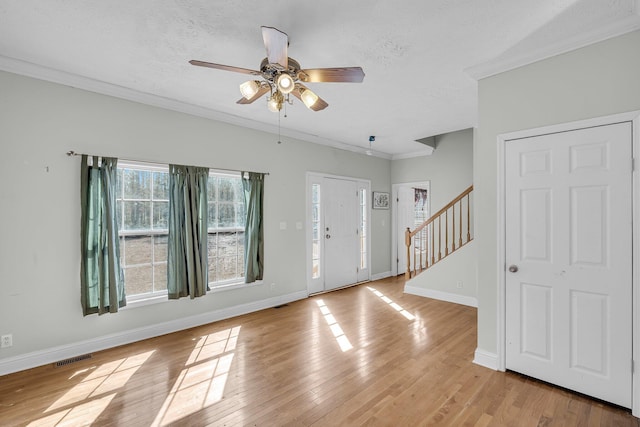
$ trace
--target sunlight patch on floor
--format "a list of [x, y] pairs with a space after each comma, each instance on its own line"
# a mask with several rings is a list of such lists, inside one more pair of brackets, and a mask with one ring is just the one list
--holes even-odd
[[45, 414], [52, 411], [58, 411], [31, 423], [29, 427], [44, 425], [73, 424], [75, 420], [82, 420], [82, 423], [92, 424], [116, 395], [118, 389], [122, 388], [137, 371], [149, 358], [155, 350], [105, 363], [99, 366], [78, 370], [70, 376], [69, 380], [92, 370], [82, 381], [74, 386], [45, 410]]
[[316, 302], [323, 316], [341, 349], [344, 353], [345, 352], [352, 349], [353, 347], [335, 318], [331, 313], [328, 307], [327, 307], [322, 299], [317, 299]]
[[239, 326], [203, 336], [199, 338], [185, 365], [151, 426], [165, 426], [197, 412], [222, 400], [241, 327]]
[[415, 320], [415, 316], [414, 316], [398, 304], [374, 288], [368, 286], [367, 289], [376, 295], [376, 296], [389, 305], [406, 318], [411, 321]]

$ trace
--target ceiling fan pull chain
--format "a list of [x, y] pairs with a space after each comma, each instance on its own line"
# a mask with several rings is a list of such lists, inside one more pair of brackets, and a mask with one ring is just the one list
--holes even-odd
[[278, 139], [277, 143], [280, 144], [281, 144], [281, 111], [278, 111]]

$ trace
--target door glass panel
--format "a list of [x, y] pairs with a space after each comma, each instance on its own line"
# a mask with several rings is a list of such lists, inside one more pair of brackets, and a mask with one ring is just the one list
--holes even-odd
[[320, 231], [319, 233], [320, 225], [320, 217], [319, 213], [320, 209], [320, 184], [312, 184], [312, 227], [313, 232], [312, 239], [312, 245], [313, 249], [312, 254], [312, 278], [316, 279], [320, 277]]

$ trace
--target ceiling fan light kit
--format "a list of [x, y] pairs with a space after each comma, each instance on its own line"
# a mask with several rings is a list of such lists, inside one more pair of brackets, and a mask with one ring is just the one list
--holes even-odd
[[279, 112], [285, 102], [293, 104], [288, 95], [292, 94], [304, 103], [306, 107], [314, 111], [319, 111], [329, 106], [326, 102], [300, 82], [346, 82], [361, 83], [364, 78], [364, 73], [361, 67], [302, 69], [297, 61], [288, 57], [288, 38], [287, 34], [274, 28], [263, 26], [262, 31], [264, 44], [267, 52], [267, 57], [262, 60], [259, 71], [219, 64], [195, 60], [188, 61], [193, 65], [242, 73], [261, 77], [265, 80], [250, 80], [240, 84], [240, 91], [243, 97], [236, 102], [240, 104], [250, 104], [268, 92], [267, 106], [270, 111]]

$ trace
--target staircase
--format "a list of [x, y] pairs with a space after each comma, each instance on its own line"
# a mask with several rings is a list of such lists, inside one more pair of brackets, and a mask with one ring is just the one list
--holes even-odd
[[409, 227], [405, 232], [405, 240], [407, 255], [407, 265], [405, 275], [407, 280], [432, 266], [473, 240], [473, 227], [471, 219], [473, 184], [435, 214], [414, 229], [413, 232]]

